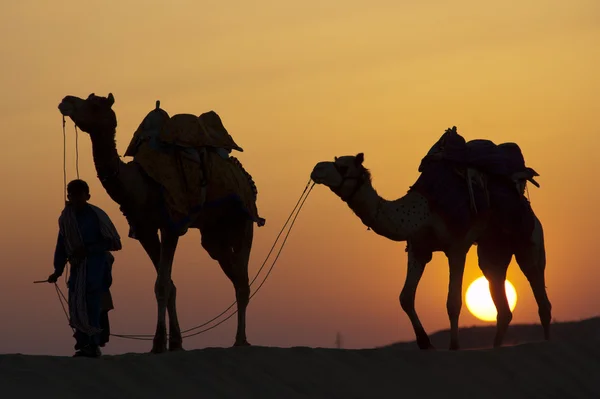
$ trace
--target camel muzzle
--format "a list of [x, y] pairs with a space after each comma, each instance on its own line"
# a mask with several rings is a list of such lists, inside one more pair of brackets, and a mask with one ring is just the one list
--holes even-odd
[[76, 109], [84, 104], [84, 100], [74, 96], [66, 96], [61, 102], [58, 107], [59, 110], [63, 116], [67, 116], [69, 117], [73, 115]]
[[325, 174], [324, 166], [320, 163], [316, 165], [311, 173], [310, 178], [317, 184], [321, 184], [324, 182]]

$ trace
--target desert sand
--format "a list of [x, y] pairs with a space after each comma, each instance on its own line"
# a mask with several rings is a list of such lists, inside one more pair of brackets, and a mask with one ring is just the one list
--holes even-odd
[[[553, 324], [556, 339], [549, 342], [517, 343], [529, 340], [534, 333], [541, 334], [540, 326], [511, 326], [513, 345], [495, 349], [470, 349], [453, 352], [445, 350], [419, 351], [414, 343], [396, 344], [381, 348], [356, 350], [299, 347], [287, 348], [259, 347], [227, 348], [212, 348], [159, 355], [141, 354], [128, 354], [92, 359], [12, 354], [0, 355], [0, 386], [2, 398], [207, 398], [455, 398], [600, 398], [600, 317], [579, 322]], [[494, 327], [463, 328], [461, 338], [465, 347], [480, 345], [476, 337], [487, 340]], [[442, 348], [446, 346], [445, 331], [431, 336]]]

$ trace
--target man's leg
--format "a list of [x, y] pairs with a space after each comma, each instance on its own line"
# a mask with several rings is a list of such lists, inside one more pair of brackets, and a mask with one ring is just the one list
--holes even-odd
[[[75, 282], [78, 276], [78, 269], [75, 267], [71, 267], [71, 274], [68, 283], [68, 298], [69, 312], [74, 314], [74, 309], [71, 308], [75, 302]], [[76, 341], [74, 348], [77, 353], [83, 348], [89, 345], [89, 340], [88, 336], [84, 333], [76, 329], [73, 335]]]
[[[103, 274], [104, 263], [102, 259], [98, 259], [98, 257], [90, 256], [86, 262], [86, 307], [89, 326], [97, 328], [101, 328], [100, 323]], [[85, 342], [85, 346], [81, 347], [79, 355], [84, 356], [95, 357], [100, 355], [99, 347], [100, 341], [100, 334], [89, 335], [81, 333], [76, 333], [80, 337], [80, 342]]]
[[102, 331], [100, 334], [100, 340], [99, 345], [100, 347], [104, 347], [109, 341], [110, 335], [110, 325], [108, 313], [108, 310], [102, 310], [100, 320], [100, 329], [101, 327]]

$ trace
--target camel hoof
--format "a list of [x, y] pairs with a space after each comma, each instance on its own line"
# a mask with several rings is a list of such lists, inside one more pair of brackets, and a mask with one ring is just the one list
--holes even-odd
[[244, 341], [236, 341], [233, 346], [234, 347], [240, 347], [247, 346], [251, 346], [251, 344], [246, 340], [242, 340]]
[[417, 340], [417, 344], [420, 350], [428, 350], [435, 349], [431, 343], [428, 337], [424, 337], [422, 338], [418, 338]]
[[163, 353], [167, 351], [167, 347], [166, 343], [154, 343], [151, 352], [153, 354], [159, 354]]
[[454, 351], [460, 350], [460, 348], [459, 344], [451, 344], [450, 343], [449, 350]]
[[169, 351], [173, 352], [178, 351], [185, 351], [185, 349], [183, 347], [181, 342], [176, 342], [178, 343], [169, 343]]

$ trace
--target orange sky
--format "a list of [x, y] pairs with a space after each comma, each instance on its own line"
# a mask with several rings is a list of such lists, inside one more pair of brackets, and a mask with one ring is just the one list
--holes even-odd
[[[5, 140], [0, 149], [0, 178], [3, 183], [0, 240], [4, 262], [0, 288], [0, 352], [67, 354], [74, 345], [52, 286], [30, 284], [52, 272], [52, 258], [62, 202], [62, 137], [58, 104], [65, 95], [115, 94], [118, 121], [118, 150], [123, 153], [136, 127], [158, 98], [169, 114], [215, 110], [244, 152], [240, 158], [259, 186], [259, 208], [268, 225], [256, 231], [250, 269], [256, 272], [317, 162], [363, 151], [380, 195], [391, 199], [401, 196], [416, 179], [419, 160], [448, 126], [456, 125], [463, 137], [519, 142], [528, 164], [540, 173], [541, 189], [530, 188], [532, 203], [545, 228], [547, 251], [547, 286], [556, 320], [583, 318], [598, 315], [600, 269], [596, 255], [600, 192], [596, 184], [599, 164], [600, 66], [600, 3], [596, 0], [546, 0], [490, 2], [404, 1], [240, 1], [207, 2], [179, 1], [32, 2], [27, 0], [0, 4], [0, 49], [2, 56], [0, 111]], [[412, 328], [397, 302], [406, 269], [405, 244], [393, 243], [368, 231], [343, 203], [324, 187], [316, 186], [269, 281], [251, 303], [248, 312], [248, 337], [252, 344], [279, 346], [332, 346], [339, 330], [347, 347], [370, 347], [413, 338]], [[220, 269], [200, 247], [196, 229], [181, 241], [174, 267], [182, 329], [210, 319], [234, 300], [233, 288]], [[153, 333], [155, 325], [154, 272], [139, 243], [125, 237], [123, 250], [116, 254], [113, 291], [116, 307], [111, 319], [114, 333]], [[417, 309], [428, 332], [449, 327], [445, 307], [448, 276], [446, 257], [437, 253], [426, 271], [417, 296]], [[125, 219], [100, 186], [92, 164], [89, 137], [80, 136], [80, 172], [92, 188], [92, 202], [108, 212], [124, 237], [128, 234]], [[537, 322], [537, 309], [528, 285], [515, 264], [508, 271], [519, 295], [513, 322]], [[186, 348], [231, 345], [236, 327], [233, 319], [220, 328], [183, 342]], [[106, 353], [149, 350], [150, 344], [113, 339]], [[469, 255], [464, 288], [480, 274], [473, 251]], [[74, 130], [68, 124], [69, 178], [74, 178]], [[461, 325], [481, 324], [463, 307]]]

